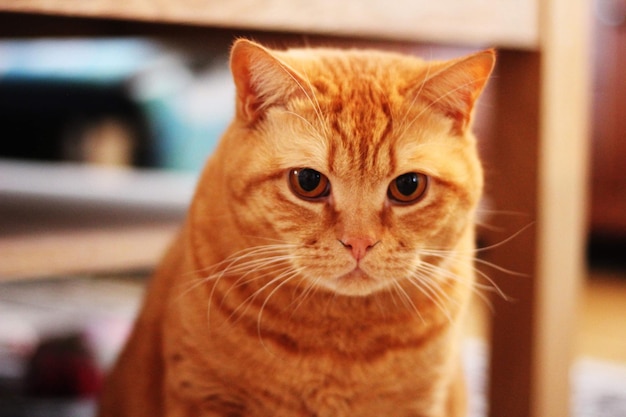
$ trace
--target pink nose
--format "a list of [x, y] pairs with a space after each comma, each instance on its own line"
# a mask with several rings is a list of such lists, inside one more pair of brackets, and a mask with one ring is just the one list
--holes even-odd
[[373, 246], [377, 243], [374, 238], [368, 237], [349, 237], [344, 239], [340, 240], [340, 242], [346, 249], [350, 250], [353, 257], [359, 262]]

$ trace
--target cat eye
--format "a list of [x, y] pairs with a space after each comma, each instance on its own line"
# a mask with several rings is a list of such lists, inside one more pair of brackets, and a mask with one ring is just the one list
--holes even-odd
[[298, 168], [289, 170], [288, 178], [291, 189], [298, 197], [309, 200], [319, 199], [328, 196], [330, 193], [330, 183], [327, 177], [314, 169], [308, 168]]
[[428, 178], [425, 174], [413, 172], [410, 172], [399, 176], [390, 183], [387, 194], [389, 199], [396, 203], [403, 204], [411, 204], [420, 200], [426, 193], [428, 185]]

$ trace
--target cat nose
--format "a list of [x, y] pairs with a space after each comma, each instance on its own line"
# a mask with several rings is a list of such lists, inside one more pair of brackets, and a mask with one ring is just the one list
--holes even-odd
[[358, 261], [362, 259], [371, 248], [377, 244], [377, 242], [374, 238], [370, 237], [360, 237], [349, 237], [338, 240], [346, 249], [350, 250], [353, 257]]

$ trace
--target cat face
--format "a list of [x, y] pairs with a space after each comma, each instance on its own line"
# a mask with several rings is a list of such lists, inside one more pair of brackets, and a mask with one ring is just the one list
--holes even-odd
[[212, 236], [233, 253], [250, 253], [257, 272], [273, 276], [277, 283], [287, 282], [329, 290], [342, 295], [363, 296], [384, 289], [400, 286], [426, 275], [450, 261], [454, 250], [463, 250], [473, 235], [473, 214], [482, 190], [482, 173], [473, 137], [469, 131], [472, 107], [493, 66], [493, 52], [487, 51], [458, 61], [431, 63], [398, 55], [368, 51], [302, 50], [274, 52], [247, 41], [239, 41], [234, 47], [231, 64], [238, 93], [237, 115], [200, 182], [199, 191], [204, 187], [220, 188], [222, 215], [232, 216], [227, 239]]

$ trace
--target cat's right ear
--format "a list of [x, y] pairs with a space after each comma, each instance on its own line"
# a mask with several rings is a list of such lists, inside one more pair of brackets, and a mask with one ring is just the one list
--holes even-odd
[[295, 94], [300, 91], [305, 84], [297, 72], [273, 55], [271, 51], [256, 43], [245, 39], [241, 39], [236, 41], [231, 51], [230, 65], [236, 87], [237, 97], [237, 116], [242, 120], [250, 124], [260, 119], [269, 107], [283, 104]]
[[433, 74], [427, 77], [419, 86], [418, 94], [428, 101], [433, 110], [439, 110], [453, 121], [453, 130], [457, 133], [463, 134], [470, 125], [473, 107], [484, 88], [494, 68], [495, 62], [495, 50], [489, 49], [460, 58], [455, 60], [439, 63]]

